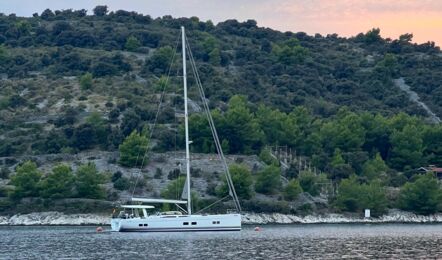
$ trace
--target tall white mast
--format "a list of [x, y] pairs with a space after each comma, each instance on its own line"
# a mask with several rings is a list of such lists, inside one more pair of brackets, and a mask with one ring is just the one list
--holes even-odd
[[188, 118], [187, 89], [187, 81], [186, 60], [186, 56], [185, 35], [185, 31], [184, 26], [181, 26], [182, 38], [182, 49], [183, 71], [183, 78], [184, 92], [184, 96], [185, 130], [185, 138], [186, 160], [186, 177], [187, 201], [187, 207], [188, 215], [191, 215], [191, 203], [190, 180], [190, 163], [189, 140]]

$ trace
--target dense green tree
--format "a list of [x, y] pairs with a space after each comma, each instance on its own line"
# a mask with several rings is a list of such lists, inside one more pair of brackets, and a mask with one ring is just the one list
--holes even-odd
[[320, 174], [316, 175], [315, 173], [308, 171], [303, 171], [298, 175], [298, 180], [303, 191], [309, 193], [313, 196], [315, 196], [319, 195], [324, 185], [328, 183], [326, 176], [324, 174]]
[[255, 190], [260, 193], [272, 195], [270, 194], [276, 194], [279, 190], [281, 186], [281, 178], [280, 169], [278, 166], [274, 165], [269, 165], [261, 171], [258, 174], [255, 185]]
[[279, 162], [278, 159], [272, 156], [271, 153], [270, 149], [266, 148], [264, 149], [262, 149], [259, 155], [260, 160], [262, 160], [265, 164], [270, 165], [272, 165], [279, 166]]
[[135, 36], [131, 36], [127, 38], [125, 45], [125, 49], [129, 51], [136, 51], [140, 46], [141, 48], [141, 43]]
[[74, 176], [72, 170], [68, 165], [61, 164], [52, 168], [52, 171], [44, 178], [43, 178], [39, 184], [41, 190], [40, 193], [42, 197], [47, 198], [70, 198], [73, 194], [74, 180]]
[[399, 41], [403, 43], [409, 43], [411, 42], [413, 38], [413, 34], [407, 33], [403, 34], [399, 36]]
[[119, 147], [120, 155], [119, 163], [124, 166], [131, 167], [139, 166], [142, 163], [146, 164], [147, 157], [145, 159], [145, 154], [148, 148], [148, 139], [143, 134], [136, 132], [138, 131], [133, 131], [124, 141]]
[[279, 61], [287, 65], [289, 65], [299, 63], [304, 61], [308, 55], [309, 54], [308, 49], [301, 46], [299, 42], [296, 38], [292, 38], [280, 44], [277, 44], [273, 45], [272, 52], [277, 58], [278, 60]]
[[362, 121], [360, 117], [356, 114], [345, 110], [341, 110], [337, 116], [337, 119], [326, 123], [321, 127], [320, 132], [321, 137], [324, 148], [328, 151], [334, 151], [337, 147], [343, 151], [350, 151], [359, 150], [365, 142], [365, 130], [362, 125]]
[[295, 200], [298, 198], [299, 194], [303, 191], [298, 180], [294, 179], [292, 179], [287, 185], [284, 190], [284, 199], [291, 201]]
[[229, 142], [231, 153], [251, 153], [259, 150], [262, 144], [263, 134], [259, 127], [259, 125], [247, 106], [245, 97], [240, 96], [233, 96], [229, 102], [229, 108], [225, 115], [225, 126], [223, 135]]
[[431, 164], [438, 165], [442, 165], [442, 125], [434, 125], [425, 127], [423, 134], [423, 146], [425, 147], [424, 152], [424, 160], [429, 162]]
[[346, 163], [342, 156], [341, 150], [338, 148], [336, 149], [335, 149], [332, 160], [331, 161], [331, 166], [334, 167], [338, 166], [339, 165], [344, 164]]
[[386, 198], [385, 189], [380, 183], [379, 181], [375, 181], [368, 184], [359, 184], [355, 176], [352, 177], [342, 180], [338, 188], [338, 193], [336, 198], [335, 205], [340, 209], [345, 211], [356, 212], [361, 212], [365, 209], [370, 209], [374, 216], [383, 214], [387, 207], [387, 202]]
[[[230, 165], [229, 169], [234, 186], [236, 192], [239, 198], [244, 199], [250, 199], [254, 196], [252, 188], [253, 181], [251, 173], [247, 166], [238, 164]], [[225, 179], [223, 183], [219, 188], [217, 192], [220, 197], [225, 197], [229, 192], [229, 188]]]
[[12, 197], [18, 199], [25, 197], [33, 197], [39, 195], [39, 186], [38, 184], [43, 174], [37, 169], [37, 165], [31, 161], [26, 161], [21, 165], [16, 167], [16, 173], [11, 178], [11, 184], [15, 186], [15, 188], [11, 194]]
[[363, 176], [370, 180], [379, 179], [384, 179], [387, 177], [386, 174], [388, 167], [382, 159], [379, 153], [377, 153], [373, 159], [366, 162], [363, 166]]
[[104, 16], [106, 15], [108, 11], [108, 7], [105, 5], [100, 5], [96, 6], [93, 10], [94, 15], [99, 16]]
[[424, 146], [423, 148], [422, 132], [417, 127], [410, 125], [406, 125], [402, 131], [394, 131], [391, 136], [392, 149], [391, 152], [391, 157], [389, 161], [392, 167], [396, 169], [401, 170], [407, 166], [413, 168], [419, 167], [422, 160], [423, 152]]
[[113, 187], [116, 189], [123, 191], [123, 190], [127, 190], [129, 189], [131, 185], [130, 184], [130, 180], [128, 178], [124, 177], [120, 177], [113, 183]]
[[220, 50], [217, 48], [215, 48], [208, 54], [209, 58], [209, 62], [213, 65], [217, 66], [218, 65], [221, 63], [221, 57]]
[[163, 74], [167, 73], [167, 69], [169, 68], [170, 63], [173, 56], [174, 50], [169, 46], [165, 46], [167, 47], [161, 47], [156, 50], [148, 61], [148, 65], [151, 71], [159, 74]]
[[366, 43], [371, 44], [382, 41], [382, 38], [380, 34], [380, 29], [378, 28], [374, 28], [370, 30], [365, 34], [364, 40]]
[[430, 173], [420, 176], [413, 182], [409, 182], [404, 185], [401, 189], [400, 198], [400, 207], [403, 209], [412, 211], [421, 214], [431, 214], [437, 212], [440, 208], [442, 201], [442, 192], [439, 184], [433, 173]]
[[102, 199], [105, 197], [105, 193], [104, 189], [99, 185], [104, 182], [104, 177], [98, 171], [94, 163], [86, 163], [88, 164], [83, 164], [79, 166], [76, 172], [75, 184], [75, 188], [77, 192], [77, 196], [81, 198]]

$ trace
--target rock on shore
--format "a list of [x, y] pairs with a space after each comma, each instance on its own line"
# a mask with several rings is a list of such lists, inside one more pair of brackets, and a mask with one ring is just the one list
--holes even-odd
[[[392, 210], [382, 217], [363, 219], [365, 218], [350, 217], [339, 214], [313, 215], [301, 216], [276, 213], [271, 214], [263, 213], [243, 213], [242, 220], [242, 224], [293, 224], [297, 223], [304, 224], [329, 223], [442, 223], [442, 213], [426, 216], [413, 214], [413, 213], [396, 210]], [[0, 225], [106, 225], [110, 224], [110, 215], [88, 214], [66, 214], [58, 212], [37, 212], [28, 214], [18, 214], [11, 217], [4, 216], [0, 216]]]

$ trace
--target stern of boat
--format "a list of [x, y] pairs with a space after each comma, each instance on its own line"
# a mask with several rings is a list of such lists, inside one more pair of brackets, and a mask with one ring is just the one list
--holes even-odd
[[121, 228], [121, 223], [119, 218], [113, 218], [111, 221], [111, 230], [115, 232], [119, 232]]

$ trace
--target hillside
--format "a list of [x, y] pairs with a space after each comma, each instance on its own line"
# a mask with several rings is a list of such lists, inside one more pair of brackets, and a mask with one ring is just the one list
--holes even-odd
[[[134, 142], [143, 142], [155, 117], [163, 88], [165, 94], [152, 140], [146, 140], [158, 154], [182, 149], [182, 107], [179, 54], [174, 51], [178, 47], [179, 27], [184, 24], [225, 152], [234, 156], [239, 154], [260, 155], [260, 163], [253, 159], [249, 166], [263, 164], [256, 169], [236, 169], [250, 188], [242, 197], [247, 208], [254, 210], [304, 212], [312, 209], [298, 204], [299, 193], [329, 210], [358, 211], [371, 202], [361, 198], [335, 198], [335, 193], [319, 185], [326, 183], [328, 187], [355, 188], [356, 194], [381, 189], [382, 212], [388, 207], [414, 208], [403, 204], [399, 191], [408, 184], [415, 185], [420, 176], [413, 170], [421, 166], [442, 165], [442, 126], [429, 120], [442, 116], [442, 53], [433, 43], [413, 44], [411, 34], [404, 34], [398, 39], [383, 39], [378, 28], [351, 38], [277, 31], [260, 27], [252, 20], [241, 22], [230, 20], [215, 25], [195, 18], [152, 17], [122, 10], [108, 13], [105, 6], [97, 6], [92, 16], [82, 10], [46, 11], [29, 18], [0, 15], [0, 154], [2, 186], [0, 193], [5, 199], [4, 206], [11, 207], [13, 199], [22, 199], [23, 193], [14, 198], [22, 183], [12, 180], [15, 172], [32, 173], [36, 180], [35, 192], [26, 193], [24, 197], [75, 198], [87, 197], [114, 200], [127, 197], [134, 165], [123, 163], [117, 149], [131, 133], [140, 134]], [[69, 195], [45, 195], [41, 186], [56, 164], [47, 164], [38, 158], [60, 155], [58, 162], [70, 164], [69, 174], [95, 174], [93, 168], [74, 166], [94, 160], [93, 154], [113, 154], [104, 165], [97, 165], [98, 171], [107, 171], [105, 181], [97, 182], [105, 194], [81, 194], [77, 177], [67, 181], [73, 185]], [[192, 105], [190, 122], [194, 152], [209, 153], [215, 152], [203, 114], [197, 112], [201, 103], [194, 87], [189, 90]], [[280, 172], [279, 163], [270, 157], [267, 146], [285, 146], [299, 157]], [[154, 160], [150, 160], [144, 171], [148, 173], [145, 182], [152, 186], [149, 195], [161, 195], [167, 187], [156, 184]], [[218, 176], [209, 183], [200, 184], [200, 190], [212, 199], [222, 195], [222, 177]], [[408, 98], [410, 92], [403, 91], [395, 82], [402, 79], [432, 113]], [[277, 205], [266, 204], [250, 207], [252, 199], [260, 201], [278, 201]], [[440, 188], [437, 187], [435, 211], [441, 203]], [[163, 180], [173, 169], [169, 169], [156, 176]], [[213, 170], [203, 170], [203, 175], [212, 174]], [[64, 160], [65, 156], [74, 156], [75, 160]], [[190, 74], [190, 86], [196, 80]], [[178, 175], [169, 178], [180, 182]], [[38, 162], [23, 164], [28, 159]], [[171, 78], [166, 85], [166, 74]]]

